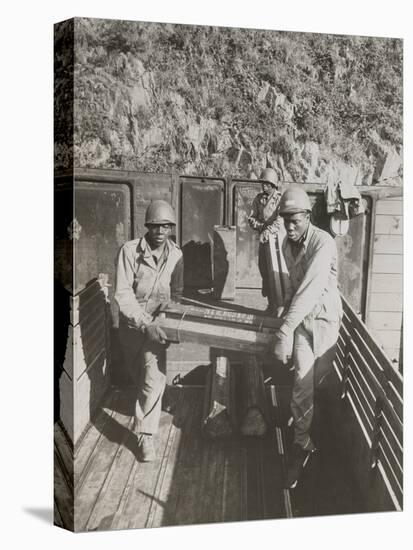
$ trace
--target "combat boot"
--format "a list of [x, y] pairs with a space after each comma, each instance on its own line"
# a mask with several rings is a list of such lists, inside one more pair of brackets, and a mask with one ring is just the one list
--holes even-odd
[[147, 434], [141, 433], [138, 437], [138, 443], [139, 457], [140, 461], [145, 462], [151, 462], [156, 460], [156, 453], [153, 440], [153, 436], [151, 434]]
[[307, 450], [303, 449], [300, 445], [294, 443], [292, 449], [291, 457], [288, 463], [287, 473], [285, 483], [285, 488], [292, 489], [296, 487], [300, 476], [303, 470], [307, 464], [310, 457], [317, 449], [313, 447]]

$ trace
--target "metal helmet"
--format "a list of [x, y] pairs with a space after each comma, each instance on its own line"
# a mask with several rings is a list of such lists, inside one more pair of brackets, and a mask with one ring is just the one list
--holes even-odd
[[279, 205], [279, 214], [282, 216], [303, 212], [311, 212], [311, 205], [310, 200], [305, 190], [301, 186], [297, 185], [291, 186], [282, 194]]
[[145, 225], [152, 224], [176, 224], [176, 220], [174, 211], [171, 205], [167, 202], [163, 200], [153, 200], [149, 205], [146, 211], [145, 218]]
[[264, 180], [272, 185], [278, 187], [278, 178], [277, 174], [273, 168], [265, 168], [262, 172], [260, 178], [262, 180]]

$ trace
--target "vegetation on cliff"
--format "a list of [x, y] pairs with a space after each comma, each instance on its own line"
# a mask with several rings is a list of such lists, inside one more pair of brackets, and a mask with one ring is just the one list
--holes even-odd
[[273, 166], [284, 180], [325, 182], [332, 177], [350, 178], [356, 183], [400, 183], [402, 160], [402, 42], [398, 39], [362, 37], [103, 20], [77, 19], [75, 23], [75, 79], [74, 150], [75, 164], [83, 166], [158, 171], [203, 175], [248, 177], [259, 174], [264, 165]]

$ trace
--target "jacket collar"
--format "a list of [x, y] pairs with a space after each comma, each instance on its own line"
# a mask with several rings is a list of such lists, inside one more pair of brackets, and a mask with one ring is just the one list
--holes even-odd
[[300, 239], [300, 241], [296, 245], [302, 247], [305, 252], [308, 246], [308, 243], [314, 231], [314, 227], [310, 222], [306, 232]]
[[[293, 264], [297, 264], [302, 258], [307, 250], [308, 244], [314, 232], [315, 228], [310, 222], [306, 234], [299, 243], [295, 244], [291, 243], [286, 236], [286, 249], [285, 251], [289, 256]], [[297, 250], [298, 247], [298, 253], [293, 255], [293, 249]]]
[[[145, 235], [140, 240], [138, 244], [138, 250], [140, 253], [142, 258], [148, 265], [154, 269], [157, 269], [157, 266], [154, 260], [151, 250], [150, 246]], [[165, 243], [167, 256], [169, 256], [170, 251], [172, 246], [168, 238]]]

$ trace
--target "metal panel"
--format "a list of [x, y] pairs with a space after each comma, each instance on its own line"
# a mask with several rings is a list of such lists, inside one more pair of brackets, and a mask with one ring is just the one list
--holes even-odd
[[[342, 237], [335, 237], [338, 251], [338, 279], [341, 291], [355, 309], [359, 312], [364, 312], [366, 281], [365, 265], [367, 261], [370, 224], [371, 197], [361, 195], [367, 204], [367, 212], [350, 220], [348, 234]], [[237, 263], [236, 284], [237, 288], [261, 288], [261, 279], [258, 269], [258, 234], [250, 228], [247, 220], [254, 197], [262, 190], [259, 182], [234, 180], [231, 194], [233, 223], [237, 228]], [[327, 212], [323, 189], [318, 186], [302, 184], [310, 198], [312, 206], [312, 222], [319, 227], [330, 233], [329, 224], [330, 218]]]
[[222, 225], [224, 221], [224, 201], [225, 181], [220, 179], [181, 177], [181, 244], [184, 256], [184, 283], [186, 289], [212, 289], [212, 257], [211, 245], [213, 241], [214, 225]]
[[258, 233], [250, 228], [247, 219], [250, 213], [252, 204], [254, 198], [261, 189], [261, 185], [258, 183], [234, 180], [232, 193], [233, 209], [232, 207], [233, 223], [237, 229], [236, 250], [237, 250], [236, 273], [236, 286], [239, 288], [261, 288], [261, 277], [258, 268]]
[[226, 225], [224, 226], [214, 226], [213, 247], [213, 275], [214, 297], [218, 299], [231, 300], [235, 300], [235, 276], [236, 254], [236, 227]]
[[[130, 238], [131, 189], [127, 184], [75, 181], [75, 210], [72, 225], [72, 235], [75, 246], [74, 270], [75, 274], [75, 294], [81, 290], [101, 273], [107, 273], [112, 286], [115, 279], [115, 264], [117, 252], [122, 244]], [[113, 286], [109, 289], [113, 292]]]
[[367, 259], [369, 236], [369, 213], [356, 216], [350, 220], [348, 233], [342, 237], [335, 237], [338, 253], [338, 280], [341, 291], [350, 303], [350, 304], [358, 313], [363, 314], [364, 310], [365, 296], [367, 277], [365, 266]]

